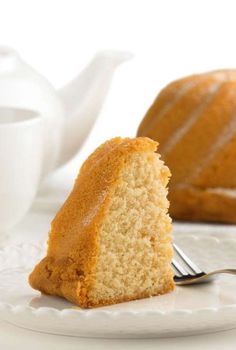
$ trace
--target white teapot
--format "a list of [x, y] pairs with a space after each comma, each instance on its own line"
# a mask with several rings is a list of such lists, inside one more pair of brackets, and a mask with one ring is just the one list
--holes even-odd
[[14, 50], [4, 47], [0, 47], [0, 187], [0, 213], [1, 229], [5, 230], [10, 228], [22, 218], [29, 208], [33, 201], [42, 178], [56, 168], [70, 160], [77, 152], [86, 138], [100, 110], [109, 87], [114, 70], [121, 63], [130, 57], [128, 53], [114, 52], [102, 52], [96, 55], [89, 65], [81, 72], [79, 76], [57, 92], [43, 76], [34, 71], [29, 65], [24, 62]]
[[58, 91], [41, 75], [23, 61], [15, 51], [7, 47], [0, 47], [0, 107], [12, 107], [32, 110], [38, 112], [44, 119], [44, 138], [43, 175], [45, 175], [57, 167], [65, 163], [73, 157], [79, 149], [86, 138], [97, 117], [107, 93], [115, 68], [121, 63], [129, 58], [130, 54], [122, 52], [108, 51], [101, 52], [97, 54], [86, 68], [81, 72], [79, 76]]

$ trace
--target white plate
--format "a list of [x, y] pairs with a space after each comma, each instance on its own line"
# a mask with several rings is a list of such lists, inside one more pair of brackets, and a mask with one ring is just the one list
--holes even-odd
[[[38, 331], [66, 335], [92, 337], [111, 337], [122, 338], [135, 337], [158, 337], [196, 334], [229, 329], [236, 327], [236, 277], [227, 275], [221, 277], [211, 284], [183, 287], [177, 287], [175, 291], [166, 295], [89, 310], [83, 310], [72, 305], [64, 299], [47, 296], [41, 296], [38, 292], [31, 289], [27, 282], [27, 276], [36, 262], [43, 256], [45, 249], [44, 245], [21, 244], [14, 246], [9, 246], [0, 250], [0, 317], [4, 320], [19, 326]], [[176, 240], [205, 270], [228, 267], [236, 268], [236, 238], [220, 239], [214, 237], [194, 236], [193, 234], [185, 235], [178, 234]]]

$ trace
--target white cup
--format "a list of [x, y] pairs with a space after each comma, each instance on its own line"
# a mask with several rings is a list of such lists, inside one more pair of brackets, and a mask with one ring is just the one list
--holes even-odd
[[26, 213], [31, 205], [37, 191], [40, 179], [42, 167], [43, 149], [43, 130], [42, 117], [34, 111], [17, 108], [0, 107], [0, 230], [4, 231], [10, 228], [20, 221]]

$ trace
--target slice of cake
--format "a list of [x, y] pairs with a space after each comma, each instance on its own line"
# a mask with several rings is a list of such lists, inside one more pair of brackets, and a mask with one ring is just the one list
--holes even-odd
[[86, 161], [83, 165], [70, 195], [52, 222], [49, 238], [47, 255], [35, 268], [29, 278], [30, 286], [44, 293], [63, 297], [82, 307], [91, 307], [105, 305], [162, 294], [169, 292], [174, 289], [173, 275], [171, 267], [172, 252], [171, 235], [171, 221], [167, 213], [168, 208], [167, 191], [166, 187], [170, 174], [168, 168], [164, 165], [156, 151], [157, 143], [147, 138], [126, 139], [116, 138], [101, 145]]

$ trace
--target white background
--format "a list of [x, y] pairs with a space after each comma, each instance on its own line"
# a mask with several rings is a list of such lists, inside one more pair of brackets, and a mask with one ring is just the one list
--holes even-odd
[[75, 76], [92, 57], [96, 51], [104, 49], [127, 50], [135, 55], [133, 59], [119, 67], [114, 78], [112, 87], [97, 124], [91, 135], [86, 148], [80, 155], [81, 159], [70, 168], [70, 172], [75, 176], [82, 159], [96, 146], [108, 138], [115, 136], [135, 136], [138, 124], [160, 89], [170, 81], [184, 75], [215, 69], [236, 66], [236, 4], [234, 0], [177, 0], [70, 0], [0, 0], [0, 44], [10, 45], [16, 49], [26, 61], [48, 78], [55, 87], [59, 87]]
[[117, 70], [110, 93], [93, 134], [92, 143], [96, 145], [108, 138], [116, 135], [131, 136], [135, 134], [139, 122], [156, 95], [163, 86], [172, 80], [187, 74], [220, 68], [236, 66], [236, 4], [234, 0], [200, 0], [196, 1], [190, 0], [83, 0], [0, 0], [0, 44], [9, 45], [17, 49], [23, 58], [51, 81], [55, 87], [59, 87], [75, 76], [92, 57], [95, 52], [102, 49], [117, 49], [129, 51], [135, 55], [133, 60], [126, 63]]
[[93, 141], [96, 145], [105, 139], [116, 135], [127, 136], [134, 135], [138, 124], [159, 90], [166, 84], [172, 80], [187, 74], [225, 67], [236, 67], [236, 4], [234, 0], [200, 0], [196, 1], [190, 0], [85, 0], [0, 0], [0, 44], [9, 45], [17, 49], [23, 58], [51, 81], [55, 87], [59, 87], [76, 75], [91, 58], [97, 50], [106, 49], [117, 49], [129, 51], [135, 54], [134, 59], [120, 67], [114, 78], [113, 85], [93, 135]]
[[[80, 155], [65, 168], [60, 171], [69, 177], [64, 182], [66, 190], [70, 188], [73, 179], [83, 158], [95, 147], [105, 139], [115, 136], [131, 136], [135, 135], [138, 124], [161, 87], [176, 78], [197, 72], [215, 69], [236, 67], [236, 1], [224, 0], [162, 0], [82, 0], [0, 0], [0, 44], [14, 47], [26, 61], [50, 80], [55, 87], [59, 87], [72, 78], [79, 72], [97, 50], [106, 49], [126, 50], [135, 54], [134, 59], [126, 63], [117, 70], [112, 87], [98, 121]], [[60, 347], [64, 349], [68, 343], [69, 349], [90, 347], [86, 341], [48, 336], [36, 335], [26, 331], [15, 330], [0, 323], [0, 344], [5, 344], [1, 349], [19, 349], [18, 345], [31, 347], [35, 338], [47, 350], [46, 343], [52, 349]], [[219, 334], [214, 341], [214, 336], [195, 337], [183, 340], [170, 341], [170, 348], [175, 344], [175, 348], [197, 348], [204, 345], [208, 349], [214, 344], [214, 349], [233, 349], [236, 342], [236, 332]], [[164, 341], [149, 341], [136, 344], [137, 348], [148, 348], [162, 346], [166, 349], [169, 345]], [[114, 341], [115, 349], [124, 347], [124, 341], [121, 345]], [[111, 341], [103, 344], [111, 348]], [[13, 332], [19, 338], [10, 337]], [[90, 341], [90, 345], [94, 348], [95, 343]], [[131, 345], [127, 343], [126, 348]]]

